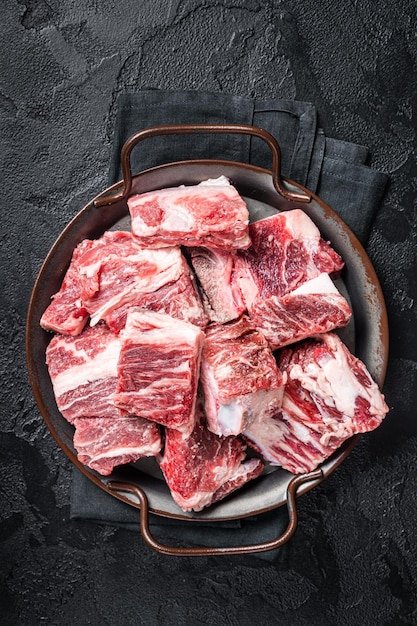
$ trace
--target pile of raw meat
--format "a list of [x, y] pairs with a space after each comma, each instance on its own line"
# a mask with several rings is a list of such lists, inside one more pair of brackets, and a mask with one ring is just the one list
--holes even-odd
[[77, 246], [59, 292], [55, 295], [41, 319], [41, 327], [55, 333], [47, 349], [46, 358], [58, 408], [75, 429], [74, 444], [80, 462], [103, 475], [109, 475], [115, 466], [134, 462], [144, 456], [155, 456], [176, 503], [185, 511], [200, 511], [260, 475], [266, 462], [299, 474], [313, 470], [353, 434], [377, 428], [388, 410], [384, 398], [362, 363], [353, 356], [333, 331], [348, 324], [352, 310], [331, 279], [339, 274], [344, 263], [304, 212], [297, 208], [249, 224], [248, 207], [228, 180], [222, 177], [193, 186], [165, 189], [128, 198], [132, 232], [107, 231], [98, 240], [84, 240]]

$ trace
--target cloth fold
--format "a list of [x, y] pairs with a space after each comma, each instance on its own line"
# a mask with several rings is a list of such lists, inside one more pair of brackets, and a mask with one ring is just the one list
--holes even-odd
[[[138, 130], [159, 125], [192, 123], [241, 124], [257, 126], [270, 132], [280, 144], [282, 161], [281, 171], [282, 175], [306, 187], [330, 205], [353, 230], [365, 246], [387, 182], [387, 176], [366, 165], [369, 154], [366, 147], [340, 140], [326, 137], [322, 129], [318, 127], [316, 107], [311, 103], [276, 99], [259, 100], [221, 93], [208, 93], [192, 91], [170, 91], [150, 89], [135, 93], [121, 94], [118, 98], [114, 132], [112, 157], [109, 172], [109, 185], [121, 180], [120, 155], [122, 147], [127, 138]], [[148, 139], [136, 146], [131, 155], [131, 167], [134, 174], [154, 166], [183, 160], [202, 159], [220, 159], [252, 164], [271, 169], [271, 155], [268, 147], [260, 138], [231, 134], [161, 135], [160, 136]], [[74, 468], [70, 513], [71, 519], [82, 519], [129, 528], [139, 528], [137, 510], [107, 494]], [[177, 523], [154, 515], [151, 524], [164, 535], [186, 545], [197, 544], [208, 545], [214, 534], [214, 545], [236, 545], [236, 530], [251, 535], [247, 543], [265, 540], [265, 532], [270, 539], [270, 519], [264, 515], [249, 520], [223, 525], [215, 522], [207, 533], [207, 527], [192, 523]], [[275, 536], [284, 531], [287, 524], [287, 513], [280, 509], [273, 517], [273, 527]], [[273, 554], [263, 553], [264, 558], [276, 558], [276, 550]]]
[[[282, 175], [306, 187], [325, 201], [339, 214], [365, 246], [387, 182], [386, 175], [366, 165], [369, 156], [367, 147], [345, 141], [326, 137], [322, 129], [318, 127], [316, 107], [311, 103], [285, 100], [257, 100], [228, 94], [187, 91], [170, 91], [150, 89], [135, 93], [120, 94], [117, 104], [112, 156], [109, 172], [109, 185], [121, 180], [120, 153], [126, 139], [139, 129], [160, 125], [193, 123], [240, 124], [252, 125], [265, 129], [275, 137], [280, 145], [282, 162], [281, 171]], [[185, 134], [153, 137], [136, 146], [131, 155], [131, 166], [134, 174], [154, 166], [177, 161], [207, 158], [228, 160], [256, 165], [271, 169], [271, 155], [268, 146], [259, 138], [242, 135], [221, 134], [211, 135], [207, 134], [189, 135]]]

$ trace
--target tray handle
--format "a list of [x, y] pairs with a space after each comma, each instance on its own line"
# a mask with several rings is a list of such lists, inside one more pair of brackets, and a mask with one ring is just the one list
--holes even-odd
[[221, 133], [242, 134], [255, 136], [265, 141], [268, 145], [272, 154], [272, 174], [274, 186], [278, 193], [288, 200], [299, 202], [307, 202], [311, 201], [311, 196], [301, 192], [288, 190], [285, 186], [281, 174], [281, 152], [277, 140], [269, 133], [262, 129], [248, 125], [228, 124], [182, 124], [178, 125], [157, 126], [140, 130], [135, 133], [128, 138], [122, 148], [121, 155], [121, 163], [123, 175], [123, 186], [122, 190], [113, 194], [95, 199], [93, 204], [97, 207], [108, 205], [127, 198], [130, 193], [132, 185], [132, 177], [130, 156], [133, 149], [138, 143], [144, 139], [161, 135], [201, 133]]
[[296, 505], [296, 490], [303, 484], [315, 480], [323, 479], [323, 474], [321, 468], [309, 473], [294, 476], [290, 481], [287, 487], [287, 505], [289, 520], [286, 530], [275, 539], [261, 543], [227, 547], [173, 547], [160, 542], [152, 535], [149, 525], [149, 506], [148, 499], [143, 489], [138, 486], [127, 483], [111, 481], [107, 485], [110, 490], [130, 493], [136, 496], [140, 505], [140, 528], [143, 539], [149, 547], [162, 554], [172, 556], [203, 556], [226, 555], [238, 555], [269, 551], [280, 547], [290, 540], [297, 528], [298, 516]]

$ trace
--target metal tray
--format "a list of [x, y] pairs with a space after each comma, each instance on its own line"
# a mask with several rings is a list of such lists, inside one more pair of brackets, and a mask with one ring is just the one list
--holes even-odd
[[[45, 361], [45, 350], [52, 335], [40, 328], [39, 321], [51, 298], [59, 289], [75, 247], [84, 239], [100, 237], [107, 229], [129, 228], [129, 214], [126, 200], [129, 195], [174, 186], [196, 184], [206, 179], [225, 175], [247, 202], [252, 221], [277, 212], [301, 207], [317, 225], [323, 236], [346, 261], [341, 280], [353, 310], [353, 319], [342, 337], [354, 354], [364, 362], [375, 381], [382, 387], [388, 361], [388, 322], [383, 294], [373, 266], [360, 242], [335, 212], [315, 195], [295, 182], [280, 177], [280, 148], [274, 138], [265, 131], [251, 126], [229, 125], [182, 125], [157, 127], [137, 131], [124, 145], [121, 156], [123, 173], [123, 180], [102, 192], [82, 209], [61, 233], [45, 259], [35, 283], [28, 310], [26, 334], [26, 351], [28, 371], [34, 395], [42, 416], [57, 443], [75, 466], [97, 485], [112, 496], [140, 509], [140, 524], [143, 537], [149, 546], [162, 553], [185, 556], [196, 555], [249, 553], [271, 550], [284, 544], [293, 534], [297, 525], [296, 497], [318, 485], [346, 458], [359, 439], [358, 435], [349, 440], [314, 472], [296, 477], [281, 468], [272, 469], [226, 499], [199, 513], [183, 513], [174, 502], [154, 460], [146, 459], [137, 463], [116, 468], [110, 477], [103, 477], [79, 463], [72, 443], [73, 428], [58, 411]], [[140, 142], [149, 137], [165, 134], [202, 133], [241, 133], [261, 138], [269, 145], [272, 155], [272, 171], [241, 163], [216, 160], [183, 161], [159, 166], [132, 176], [130, 165], [131, 150]], [[162, 544], [153, 537], [149, 527], [148, 512], [190, 522], [204, 520], [214, 522], [247, 517], [274, 509], [286, 504], [289, 512], [289, 524], [285, 532], [274, 540], [260, 544], [229, 547], [173, 547]]]

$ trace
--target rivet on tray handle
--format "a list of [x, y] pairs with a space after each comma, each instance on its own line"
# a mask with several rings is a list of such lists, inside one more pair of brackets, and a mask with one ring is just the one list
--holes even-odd
[[145, 493], [139, 486], [120, 482], [109, 482], [108, 486], [111, 490], [134, 494], [138, 499], [140, 506], [140, 528], [143, 539], [149, 547], [162, 554], [173, 556], [202, 556], [225, 555], [238, 555], [269, 551], [281, 547], [294, 535], [298, 521], [298, 516], [296, 506], [296, 490], [303, 484], [315, 480], [320, 480], [324, 477], [320, 468], [310, 473], [294, 476], [290, 481], [287, 488], [287, 505], [289, 517], [289, 522], [285, 531], [278, 537], [272, 540], [256, 544], [225, 547], [176, 547], [167, 545], [160, 542], [152, 535], [149, 525], [149, 508], [148, 499]]
[[121, 163], [123, 175], [123, 187], [121, 191], [114, 194], [98, 198], [93, 202], [96, 207], [108, 205], [127, 198], [130, 193], [132, 185], [132, 176], [130, 158], [132, 150], [139, 142], [147, 138], [161, 135], [174, 134], [209, 133], [221, 133], [244, 134], [258, 137], [267, 143], [272, 153], [272, 173], [274, 186], [278, 193], [288, 200], [299, 202], [309, 202], [312, 197], [301, 192], [288, 190], [284, 185], [281, 175], [281, 152], [277, 141], [271, 134], [264, 130], [253, 126], [233, 124], [207, 125], [203, 124], [177, 125], [159, 126], [143, 129], [135, 133], [128, 138], [123, 146], [121, 153]]

